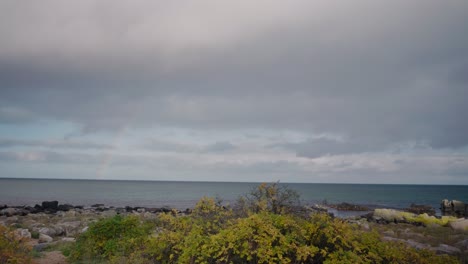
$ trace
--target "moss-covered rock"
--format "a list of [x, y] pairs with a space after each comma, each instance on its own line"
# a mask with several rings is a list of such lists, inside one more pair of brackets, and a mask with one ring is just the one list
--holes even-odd
[[375, 221], [380, 222], [410, 223], [415, 224], [420, 224], [426, 226], [434, 225], [447, 226], [451, 222], [459, 220], [455, 217], [449, 216], [443, 216], [439, 218], [434, 216], [431, 216], [425, 213], [423, 214], [416, 214], [408, 212], [401, 211], [393, 209], [375, 209], [372, 217]]

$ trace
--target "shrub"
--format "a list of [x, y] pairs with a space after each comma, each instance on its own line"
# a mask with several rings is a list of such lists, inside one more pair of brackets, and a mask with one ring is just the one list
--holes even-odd
[[88, 230], [77, 239], [75, 247], [69, 252], [69, 257], [71, 261], [98, 259], [109, 260], [123, 256], [128, 256], [132, 252], [142, 247], [144, 243], [147, 239], [152, 227], [149, 223], [141, 223], [139, 218], [135, 216], [122, 217], [119, 215], [111, 218], [103, 219], [91, 225]]
[[153, 232], [150, 236], [151, 226], [132, 216], [128, 217], [117, 217], [101, 220], [90, 227], [87, 232], [80, 236], [70, 254], [70, 260], [86, 260], [95, 259], [108, 260], [112, 263], [457, 263], [456, 259], [448, 256], [438, 256], [429, 251], [412, 249], [401, 243], [382, 241], [378, 233], [363, 231], [356, 226], [324, 214], [305, 215], [292, 213], [291, 207], [297, 206], [298, 196], [293, 192], [280, 188], [275, 184], [270, 185], [262, 184], [248, 198], [243, 216], [236, 215], [229, 207], [222, 206], [221, 202], [210, 198], [202, 198], [189, 216], [179, 216], [172, 214], [161, 214]]
[[284, 186], [279, 185], [279, 183], [262, 183], [254, 189], [248, 194], [242, 197], [240, 197], [235, 208], [240, 212], [240, 215], [247, 215], [251, 213], [258, 213], [264, 211], [271, 212], [275, 214], [290, 213], [295, 212], [300, 207], [299, 194], [295, 191]]
[[8, 229], [2, 225], [0, 225], [0, 263], [31, 263], [31, 255], [30, 257], [31, 248], [24, 243], [28, 240], [27, 239], [16, 236], [14, 232]]
[[[353, 226], [338, 219], [333, 219], [324, 214], [317, 214], [306, 219], [291, 215], [280, 215], [269, 212], [262, 212], [227, 223], [226, 227], [213, 234], [204, 233], [202, 228], [195, 222], [190, 222], [190, 217], [177, 218], [170, 216], [174, 227], [186, 227], [181, 229], [166, 229], [150, 240], [143, 254], [148, 256], [157, 263], [456, 263], [455, 259], [447, 256], [436, 256], [433, 252], [411, 249], [402, 244], [389, 242], [382, 242], [378, 234], [374, 232], [364, 232]], [[191, 224], [185, 225], [188, 220]]]
[[39, 239], [39, 235], [40, 236], [39, 232], [35, 231], [32, 231], [31, 234], [31, 238], [35, 239]]

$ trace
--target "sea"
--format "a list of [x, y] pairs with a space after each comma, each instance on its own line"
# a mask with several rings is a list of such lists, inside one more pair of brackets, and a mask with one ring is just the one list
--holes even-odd
[[[239, 197], [252, 191], [260, 183], [234, 182], [196, 182], [162, 181], [81, 180], [57, 179], [22, 179], [0, 178], [0, 204], [6, 204], [12, 206], [39, 204], [43, 201], [49, 201], [56, 200], [63, 204], [67, 203], [77, 205], [90, 206], [94, 204], [101, 204], [118, 207], [128, 206], [161, 207], [165, 206], [182, 210], [193, 207], [199, 199], [205, 196], [219, 198], [225, 203], [234, 203]], [[457, 200], [468, 202], [468, 185], [410, 185], [388, 184], [335, 184], [313, 183], [279, 183], [280, 185], [299, 192], [302, 204], [331, 203], [339, 203], [344, 202], [368, 206], [372, 208], [382, 207], [399, 209], [408, 207], [412, 204], [420, 204], [429, 205], [438, 210], [442, 199]]]

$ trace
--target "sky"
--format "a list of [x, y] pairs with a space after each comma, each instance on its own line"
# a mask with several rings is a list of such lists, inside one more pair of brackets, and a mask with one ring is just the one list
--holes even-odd
[[468, 0], [405, 0], [380, 1], [370, 0], [340, 1], [333, 0], [249, 1], [189, 0], [175, 1], [124, 0], [38, 1], [5, 0], [0, 2], [0, 177], [202, 181], [263, 181], [345, 183], [438, 184], [468, 184]]

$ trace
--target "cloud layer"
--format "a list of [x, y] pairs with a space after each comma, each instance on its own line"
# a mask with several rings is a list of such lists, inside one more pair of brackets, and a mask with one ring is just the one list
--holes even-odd
[[[167, 3], [148, 1], [83, 1], [72, 3], [46, 0], [42, 1], [4, 1], [0, 3], [0, 35], [2, 42], [0, 49], [0, 124], [11, 126], [41, 122], [70, 122], [80, 127], [79, 135], [106, 133], [113, 135], [122, 131], [152, 131], [159, 128], [188, 132], [196, 131], [207, 136], [183, 138], [172, 136], [159, 140], [142, 140], [138, 144], [149, 144], [139, 150], [144, 152], [152, 148], [179, 153], [191, 153], [224, 158], [237, 152], [255, 156], [251, 146], [259, 144], [236, 139], [252, 130], [260, 131], [265, 158], [272, 151], [292, 154], [295, 158], [316, 159], [333, 156], [366, 155], [370, 153], [392, 153], [397, 149], [423, 149], [414, 158], [426, 158], [431, 150], [465, 156], [468, 143], [468, 123], [465, 116], [468, 111], [468, 37], [465, 30], [468, 23], [468, 1], [395, 1], [381, 2], [362, 0], [345, 3], [341, 1], [293, 1], [273, 3], [269, 1], [237, 1], [229, 3], [216, 1], [182, 1]], [[24, 142], [1, 140], [0, 146], [19, 145], [34, 147], [42, 145], [32, 137]], [[288, 137], [268, 140], [289, 130], [300, 135], [300, 139]], [[57, 141], [54, 148], [79, 147]], [[268, 160], [264, 163], [273, 168], [282, 160]], [[107, 142], [102, 145], [87, 146], [95, 150], [113, 142]]]

